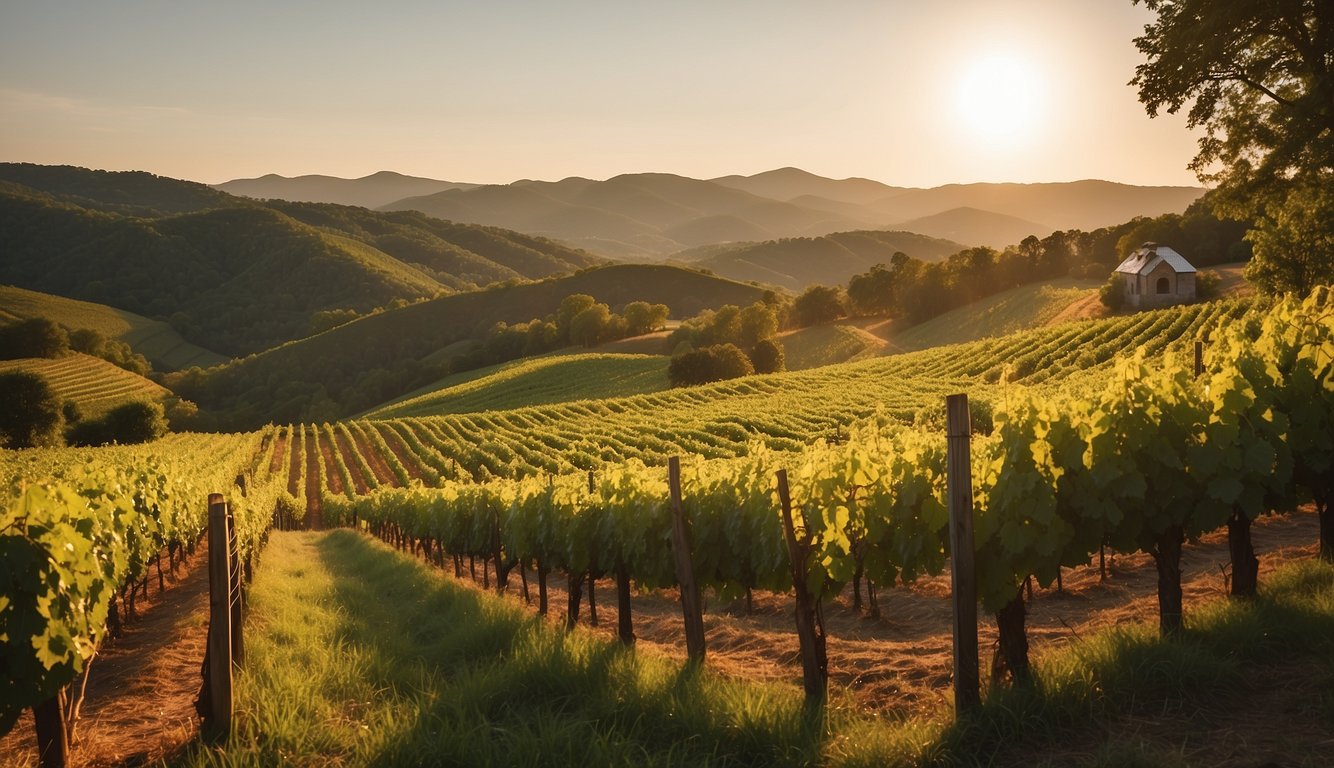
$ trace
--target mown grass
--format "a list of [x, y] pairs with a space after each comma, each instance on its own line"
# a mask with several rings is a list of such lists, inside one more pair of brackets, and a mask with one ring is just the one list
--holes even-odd
[[[734, 680], [584, 634], [563, 632], [533, 617], [523, 607], [451, 582], [423, 565], [356, 533], [338, 530], [327, 534], [274, 533], [252, 591], [247, 667], [237, 678], [238, 713], [234, 736], [221, 746], [194, 748], [174, 761], [186, 765], [847, 765], [999, 765], [1170, 766], [1201, 764], [1171, 726], [1179, 718], [1184, 739], [1193, 739], [1215, 699], [1256, 685], [1269, 665], [1301, 662], [1317, 682], [1302, 723], [1312, 723], [1312, 742], [1292, 746], [1280, 763], [1319, 765], [1320, 724], [1334, 724], [1334, 568], [1305, 562], [1281, 570], [1254, 603], [1218, 603], [1196, 608], [1184, 636], [1166, 643], [1148, 626], [1105, 631], [1038, 659], [1038, 685], [990, 691], [981, 710], [956, 723], [947, 710], [905, 720], [856, 711], [839, 693], [825, 710], [806, 710], [798, 686]], [[1145, 733], [1119, 727], [1126, 719], [1157, 718], [1167, 728]]]

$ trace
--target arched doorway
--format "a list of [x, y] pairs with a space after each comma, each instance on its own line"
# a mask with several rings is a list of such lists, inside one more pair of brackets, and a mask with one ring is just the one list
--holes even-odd
[[1170, 280], [1166, 277], [1162, 277], [1157, 280], [1156, 287], [1156, 293], [1160, 295], [1165, 295], [1170, 293]]

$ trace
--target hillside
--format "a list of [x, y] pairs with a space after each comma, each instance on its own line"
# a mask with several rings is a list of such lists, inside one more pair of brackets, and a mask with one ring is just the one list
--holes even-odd
[[1144, 216], [1181, 212], [1204, 191], [1193, 187], [1142, 187], [1098, 181], [1038, 184], [966, 184], [924, 189], [899, 188], [864, 179], [831, 180], [792, 167], [749, 176], [728, 176], [707, 181], [660, 173], [627, 174], [602, 181], [573, 177], [554, 182], [524, 180], [505, 185], [488, 185], [410, 197], [382, 206], [388, 210], [412, 209], [450, 220], [494, 225], [557, 238], [614, 258], [656, 258], [709, 243], [821, 236], [833, 232], [872, 229], [918, 230], [903, 224], [965, 208], [975, 210], [964, 223], [957, 212], [943, 222], [923, 221], [937, 237], [945, 225], [968, 235], [967, 242], [1008, 245], [1030, 234], [1045, 234], [1058, 229], [1096, 229]]
[[152, 400], [161, 401], [172, 396], [169, 391], [148, 379], [120, 368], [103, 360], [78, 353], [72, 353], [63, 357], [52, 359], [43, 358], [0, 361], [0, 372], [19, 370], [38, 374], [44, 377], [61, 400], [72, 400], [78, 404], [83, 418], [97, 417], [119, 404], [135, 400]]
[[426, 195], [450, 189], [467, 189], [474, 185], [404, 175], [390, 171], [383, 171], [359, 178], [350, 179], [321, 175], [308, 175], [289, 177], [272, 174], [250, 179], [237, 179], [213, 185], [214, 189], [233, 195], [263, 200], [276, 199], [298, 202], [330, 203], [371, 208], [382, 206], [407, 197]]
[[763, 296], [761, 288], [674, 267], [645, 265], [617, 265], [585, 270], [567, 277], [451, 295], [364, 317], [324, 333], [236, 361], [205, 376], [177, 378], [172, 387], [223, 418], [222, 426], [232, 428], [252, 427], [270, 421], [324, 420], [365, 410], [439, 378], [440, 370], [423, 359], [498, 322], [522, 322], [554, 313], [562, 298], [584, 292], [615, 308], [636, 300], [667, 304], [677, 319], [726, 304], [749, 305]]
[[924, 261], [939, 261], [964, 248], [959, 243], [901, 231], [854, 231], [836, 233], [814, 238], [795, 238], [703, 248], [678, 254], [676, 258], [684, 260], [694, 257], [693, 265], [732, 279], [766, 283], [798, 292], [812, 284], [836, 285], [846, 283], [853, 275], [864, 272], [876, 264], [888, 264], [895, 252], [901, 252]]
[[1036, 328], [998, 337], [799, 371], [747, 377], [698, 386], [607, 399], [556, 403], [505, 410], [421, 416], [388, 423], [421, 436], [420, 444], [430, 444], [434, 462], [476, 478], [584, 470], [634, 457], [658, 465], [670, 455], [684, 453], [716, 458], [746, 453], [753, 440], [761, 440], [775, 450], [794, 450], [824, 436], [832, 436], [851, 422], [878, 413], [895, 421], [939, 421], [946, 394], [968, 392], [976, 405], [1002, 396], [1000, 377], [1031, 385], [1102, 386], [1114, 358], [1143, 346], [1149, 356], [1190, 355], [1188, 340], [1248, 311], [1249, 302], [1230, 300]]
[[1016, 217], [970, 207], [959, 207], [944, 212], [897, 223], [896, 227], [907, 231], [949, 240], [969, 246], [986, 246], [999, 249], [1018, 243], [1030, 235], [1043, 239], [1054, 230], [1050, 227]]
[[667, 373], [668, 357], [657, 355], [625, 355], [593, 352], [549, 355], [521, 360], [450, 376], [363, 415], [375, 419], [500, 410], [536, 405], [634, 395], [661, 391], [670, 388]]
[[917, 350], [999, 336], [1025, 329], [1043, 326], [1060, 317], [1067, 308], [1090, 299], [1096, 301], [1101, 281], [1066, 278], [1017, 287], [945, 313], [925, 322], [893, 333], [888, 340], [891, 349], [899, 351]]
[[[254, 204], [199, 185], [135, 173], [111, 173], [63, 167], [5, 165], [0, 170], [35, 186], [0, 180], [0, 281], [47, 293], [99, 303], [166, 321], [189, 342], [233, 356], [256, 352], [311, 333], [316, 313], [337, 310], [365, 313], [399, 299], [410, 301], [505, 280], [536, 279], [573, 271], [600, 262], [595, 257], [543, 239], [493, 228], [451, 224], [417, 214], [380, 214], [362, 208], [310, 203]], [[208, 206], [185, 213], [159, 213], [158, 209], [185, 209]]]
[[10, 286], [0, 285], [0, 320], [7, 318], [15, 320], [45, 317], [71, 330], [85, 329], [98, 331], [106, 337], [127, 343], [136, 352], [145, 356], [157, 370], [170, 371], [196, 366], [205, 368], [225, 362], [228, 358], [186, 341], [167, 323], [152, 320], [137, 314], [100, 304], [71, 299]]

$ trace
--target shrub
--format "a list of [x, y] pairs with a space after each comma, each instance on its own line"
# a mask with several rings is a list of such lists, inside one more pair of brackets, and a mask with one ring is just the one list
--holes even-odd
[[783, 349], [774, 339], [764, 339], [756, 344], [749, 355], [756, 373], [773, 373], [785, 370], [785, 354]]
[[163, 407], [159, 402], [133, 401], [115, 407], [100, 419], [81, 422], [71, 427], [67, 434], [68, 441], [73, 445], [88, 446], [106, 445], [110, 443], [131, 444], [148, 442], [164, 435], [169, 430]]
[[1124, 305], [1124, 289], [1122, 281], [1117, 274], [1113, 274], [1107, 280], [1100, 289], [1099, 294], [1100, 301], [1106, 306], [1113, 311], [1119, 311]]
[[753, 373], [754, 369], [750, 360], [741, 349], [732, 344], [715, 345], [684, 353], [673, 357], [669, 366], [669, 378], [673, 386], [689, 386], [739, 377]]
[[47, 358], [59, 357], [67, 352], [70, 346], [70, 337], [63, 327], [46, 318], [33, 318], [0, 328], [0, 359]]

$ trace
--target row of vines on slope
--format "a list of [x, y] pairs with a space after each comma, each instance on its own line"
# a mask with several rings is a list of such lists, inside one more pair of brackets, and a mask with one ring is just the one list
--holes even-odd
[[277, 514], [299, 517], [304, 508], [286, 495], [286, 472], [271, 473], [279, 433], [268, 430], [244, 435], [175, 435], [150, 444], [90, 449], [42, 449], [0, 452], [0, 672], [0, 734], [10, 729], [24, 708], [50, 699], [78, 677], [106, 635], [119, 625], [119, 606], [141, 586], [145, 592], [149, 570], [165, 553], [173, 560], [200, 540], [207, 526], [207, 494], [229, 490], [241, 558], [249, 560]]
[[978, 425], [989, 427], [988, 403], [1003, 395], [1007, 381], [1059, 389], [1069, 379], [1104, 381], [1116, 356], [1141, 346], [1150, 359], [1189, 356], [1186, 340], [1204, 336], [1244, 315], [1251, 307], [1246, 302], [1224, 301], [1154, 311], [1110, 319], [1078, 322], [981, 341], [839, 366], [765, 377], [751, 377], [707, 386], [623, 398], [530, 407], [508, 411], [305, 426], [317, 436], [325, 457], [319, 468], [326, 480], [308, 476], [293, 463], [293, 482], [312, 483], [322, 494], [354, 496], [383, 486], [438, 485], [441, 480], [470, 481], [584, 471], [633, 459], [656, 465], [679, 453], [726, 459], [746, 453], [757, 439], [774, 451], [797, 451], [817, 436], [840, 434], [850, 424], [881, 412], [896, 421], [940, 426], [944, 395], [961, 390], [973, 395]]
[[[1237, 572], [1252, 569], [1248, 521], [1272, 510], [1290, 510], [1304, 494], [1313, 497], [1320, 513], [1323, 557], [1333, 557], [1329, 503], [1334, 484], [1334, 301], [1326, 288], [1303, 303], [1288, 301], [1232, 324], [1215, 340], [1202, 377], [1175, 356], [1150, 366], [1143, 351], [1118, 362], [1102, 390], [1088, 397], [1046, 388], [1010, 387], [996, 404], [994, 432], [973, 442], [979, 600], [1001, 623], [1001, 657], [1015, 678], [1027, 676], [1027, 647], [1020, 587], [1030, 576], [1046, 587], [1063, 567], [1084, 564], [1104, 545], [1152, 554], [1159, 572], [1160, 625], [1169, 634], [1181, 626], [1180, 554], [1183, 540], [1229, 525]], [[853, 428], [843, 443], [820, 442], [791, 453], [774, 452], [755, 442], [741, 458], [710, 460], [696, 454], [684, 463], [680, 490], [689, 516], [694, 578], [727, 596], [754, 589], [785, 590], [794, 584], [774, 482], [778, 468], [789, 474], [798, 537], [809, 545], [797, 571], [818, 601], [860, 578], [883, 588], [942, 571], [948, 554], [944, 435], [899, 425], [884, 415]], [[643, 588], [676, 586], [666, 473], [633, 459], [595, 473], [473, 483], [445, 481], [440, 488], [385, 489], [328, 503], [326, 521], [363, 524], [444, 564], [445, 553], [493, 560], [501, 587], [512, 567], [563, 571], [570, 577], [572, 602], [582, 578], [614, 574]]]

